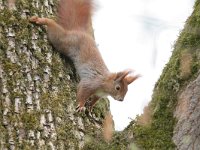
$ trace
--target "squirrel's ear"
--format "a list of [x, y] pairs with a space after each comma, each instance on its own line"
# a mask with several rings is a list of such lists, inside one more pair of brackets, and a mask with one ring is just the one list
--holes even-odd
[[134, 75], [129, 75], [124, 78], [124, 79], [128, 85], [129, 84], [130, 84], [134, 81], [140, 77], [141, 77], [141, 75], [137, 75], [133, 76]]
[[116, 81], [120, 81], [124, 79], [126, 76], [132, 72], [132, 70], [128, 69], [127, 70], [120, 72], [118, 72], [116, 78], [115, 79]]

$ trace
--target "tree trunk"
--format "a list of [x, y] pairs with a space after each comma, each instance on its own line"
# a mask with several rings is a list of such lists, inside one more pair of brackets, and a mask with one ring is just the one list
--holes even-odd
[[76, 87], [78, 79], [72, 62], [68, 59], [54, 51], [48, 42], [45, 27], [38, 26], [30, 24], [28, 20], [29, 17], [34, 15], [41, 16], [53, 17], [56, 11], [56, 0], [7, 0], [0, 0], [0, 75], [0, 117], [0, 149], [72, 149], [81, 149], [87, 141], [85, 141], [86, 137], [90, 138], [92, 135], [99, 136], [101, 135], [101, 125], [105, 112], [108, 111], [109, 105], [107, 100], [99, 104], [95, 110], [92, 118], [86, 117], [86, 114], [79, 114], [75, 113], [76, 101]]
[[167, 150], [171, 149], [186, 150], [200, 150], [200, 127], [199, 129], [200, 123], [200, 21], [199, 23], [200, 17], [199, 13], [200, 11], [200, 0], [196, 0], [193, 13], [187, 20], [184, 28], [174, 46], [174, 49], [171, 57], [169, 61], [164, 69], [162, 74], [160, 78], [157, 82], [153, 91], [152, 100], [149, 104], [144, 110], [144, 113], [136, 118], [119, 136], [122, 138], [126, 135], [129, 135], [121, 142], [126, 146], [130, 146], [135, 144], [132, 143], [136, 143], [142, 149]]

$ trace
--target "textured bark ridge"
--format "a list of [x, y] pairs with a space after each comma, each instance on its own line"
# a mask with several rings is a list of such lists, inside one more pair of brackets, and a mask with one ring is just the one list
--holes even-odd
[[30, 24], [28, 20], [29, 17], [35, 15], [52, 17], [56, 11], [56, 1], [52, 0], [18, 0], [14, 1], [0, 0], [0, 86], [0, 149], [43, 149], [81, 149], [89, 140], [84, 139], [95, 139], [94, 136], [101, 136], [101, 123], [104, 117], [105, 112], [108, 111], [109, 104], [106, 100], [99, 103], [93, 114], [93, 120], [84, 114], [75, 114], [76, 100], [76, 88], [78, 79], [72, 62], [63, 56], [52, 50], [52, 46], [50, 46], [47, 39], [45, 27], [38, 26]]
[[194, 81], [189, 84], [179, 97], [178, 104], [175, 113], [175, 117], [176, 117], [178, 121], [174, 130], [174, 134], [173, 138], [174, 142], [179, 150], [198, 150], [200, 147], [200, 74]]

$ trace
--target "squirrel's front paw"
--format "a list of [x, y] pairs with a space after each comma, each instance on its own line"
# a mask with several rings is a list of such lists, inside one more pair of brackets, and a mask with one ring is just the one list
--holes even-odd
[[37, 23], [39, 17], [35, 16], [33, 16], [28, 20], [31, 22]]
[[82, 106], [78, 105], [76, 108], [76, 112], [85, 112], [85, 110], [86, 108]]
[[29, 20], [30, 22], [38, 24], [43, 25], [47, 24], [49, 20], [46, 18], [40, 18], [36, 16], [32, 16]]

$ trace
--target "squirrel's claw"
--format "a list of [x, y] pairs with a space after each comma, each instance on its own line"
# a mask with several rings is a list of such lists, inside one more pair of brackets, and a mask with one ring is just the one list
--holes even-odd
[[86, 107], [90, 113], [92, 112], [93, 108], [93, 106], [92, 106], [90, 101], [87, 101], [86, 103]]
[[80, 107], [79, 104], [76, 108], [76, 112], [85, 112], [85, 107]]
[[93, 107], [91, 106], [88, 107], [89, 113], [92, 113]]

